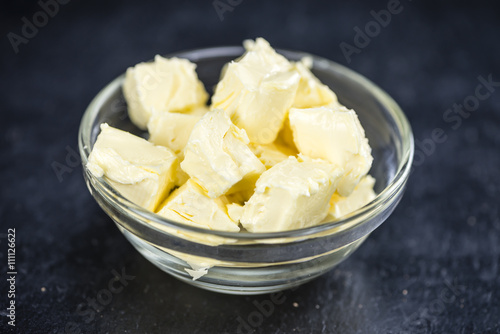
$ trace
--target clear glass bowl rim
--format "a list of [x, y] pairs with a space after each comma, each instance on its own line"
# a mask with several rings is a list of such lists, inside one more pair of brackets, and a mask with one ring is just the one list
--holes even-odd
[[[404, 186], [410, 174], [414, 151], [414, 141], [411, 127], [404, 113], [395, 101], [380, 88], [368, 79], [354, 71], [342, 65], [328, 59], [300, 51], [281, 49], [275, 49], [280, 53], [298, 59], [306, 56], [313, 58], [313, 68], [330, 68], [365, 87], [387, 110], [391, 116], [401, 135], [401, 156], [393, 179], [370, 203], [341, 219], [319, 225], [300, 229], [278, 232], [257, 233], [243, 232], [229, 232], [200, 228], [169, 220], [130, 201], [117, 192], [103, 177], [96, 178], [86, 167], [91, 149], [91, 135], [93, 123], [103, 103], [108, 99], [109, 95], [122, 85], [125, 74], [121, 74], [102, 89], [94, 98], [85, 111], [80, 124], [78, 136], [79, 150], [81, 156], [83, 171], [92, 182], [96, 189], [109, 205], [128, 215], [141, 217], [167, 227], [189, 232], [239, 240], [251, 240], [255, 241], [279, 238], [296, 238], [323, 233], [345, 225], [349, 226], [343, 232], [356, 229], [371, 217], [376, 216], [390, 206], [398, 193], [404, 191]], [[202, 59], [222, 57], [231, 57], [236, 58], [242, 55], [245, 50], [240, 46], [220, 46], [188, 50], [168, 54], [164, 57], [172, 57], [187, 58], [195, 62]], [[141, 219], [140, 224], [147, 229], [153, 229], [158, 232], [168, 234], [167, 232], [151, 225]]]

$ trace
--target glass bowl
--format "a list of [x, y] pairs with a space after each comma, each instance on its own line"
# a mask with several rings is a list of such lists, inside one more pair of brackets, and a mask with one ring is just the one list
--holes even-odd
[[[302, 284], [328, 271], [353, 253], [375, 228], [381, 225], [393, 211], [401, 198], [410, 172], [414, 149], [411, 128], [401, 109], [386, 93], [364, 77], [334, 62], [301, 52], [278, 50], [283, 56], [295, 61], [309, 55], [313, 60], [312, 72], [336, 93], [340, 102], [356, 111], [368, 137], [374, 159], [370, 174], [376, 178], [375, 191], [378, 195], [372, 202], [339, 220], [304, 229], [271, 233], [240, 233], [216, 231], [197, 228], [168, 220], [129, 201], [118, 193], [102, 178], [95, 178], [86, 167], [89, 155], [100, 129], [100, 124], [105, 122], [113, 126], [147, 138], [147, 133], [138, 129], [130, 122], [122, 92], [124, 75], [119, 76], [98, 93], [87, 109], [82, 119], [79, 131], [79, 148], [82, 160], [84, 177], [89, 190], [102, 209], [108, 214], [125, 236], [142, 255], [162, 270], [183, 281], [208, 290], [233, 294], [257, 294], [278, 291]], [[197, 74], [211, 94], [224, 64], [242, 55], [245, 50], [241, 47], [217, 47], [175, 53], [169, 55], [188, 59], [197, 64]]]

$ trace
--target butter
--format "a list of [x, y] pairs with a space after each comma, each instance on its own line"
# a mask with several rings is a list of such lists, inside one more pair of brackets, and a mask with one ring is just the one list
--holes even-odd
[[287, 116], [279, 133], [275, 142], [277, 144], [287, 148], [292, 154], [289, 155], [297, 155], [299, 152], [294, 142], [293, 137], [293, 133], [291, 129], [289, 120], [288, 116]]
[[230, 202], [235, 203], [240, 205], [244, 205], [244, 203], [248, 201], [253, 194], [254, 192], [254, 188], [255, 184], [250, 187], [244, 190], [240, 190], [240, 191], [229, 194], [226, 195]]
[[243, 214], [240, 221], [243, 227], [250, 232], [275, 232], [303, 228], [315, 225], [324, 219], [328, 212], [329, 201], [335, 191], [337, 184], [337, 180], [341, 174], [341, 170], [335, 166], [319, 159], [313, 159], [289, 157], [288, 159], [277, 164], [262, 174], [256, 184], [255, 192], [244, 207]]
[[184, 184], [190, 178], [188, 174], [181, 169], [179, 165], [179, 168], [177, 168], [175, 176], [175, 186], [180, 186]]
[[368, 173], [372, 163], [371, 149], [363, 129], [355, 112], [341, 105], [333, 106], [303, 109], [291, 108], [289, 114], [289, 118], [295, 144], [301, 153], [312, 158], [318, 158], [326, 160], [343, 169], [343, 175], [339, 182], [337, 192], [342, 196], [348, 196], [362, 177]]
[[268, 144], [274, 141], [284, 122], [286, 115], [294, 100], [299, 83], [300, 75], [286, 58], [276, 53], [269, 43], [262, 38], [258, 38], [255, 42], [250, 40], [243, 42], [247, 52], [238, 60], [229, 63], [223, 72], [223, 76], [216, 88], [212, 100], [211, 109], [222, 109], [228, 114], [235, 125], [245, 130], [251, 142], [262, 144]]
[[[375, 180], [368, 174], [373, 160], [367, 138], [355, 112], [339, 104], [336, 94], [312, 73], [312, 58], [306, 57], [297, 62], [291, 62], [277, 52], [262, 38], [244, 41], [245, 54], [224, 67], [209, 107], [205, 106], [208, 96], [195, 71], [196, 65], [184, 59], [155, 57], [154, 62], [139, 64], [127, 70], [123, 89], [132, 123], [149, 132], [149, 141], [103, 124], [87, 166], [95, 176], [104, 178], [128, 199], [170, 220], [205, 229], [238, 233], [241, 227], [250, 232], [276, 232], [304, 228], [341, 218], [368, 203], [376, 196], [373, 190]], [[214, 245], [242, 242], [235, 239], [210, 235], [151, 221], [153, 227], [178, 237], [208, 245]], [[168, 250], [173, 255], [188, 262], [191, 268], [184, 268], [195, 279], [205, 275], [210, 267], [222, 264]]]
[[237, 224], [239, 224], [239, 222], [243, 213], [243, 209], [244, 209], [243, 205], [241, 205], [237, 203], [229, 203], [231, 204], [227, 204], [227, 211], [230, 218]]
[[118, 192], [131, 201], [154, 212], [158, 205], [166, 196], [174, 186], [176, 171], [178, 167], [178, 160], [174, 153], [165, 147], [156, 146], [142, 138], [112, 127], [104, 123], [101, 127], [101, 131], [90, 154], [87, 167], [95, 177], [104, 177]]
[[304, 57], [301, 61], [294, 63], [294, 67], [300, 75], [300, 80], [296, 95], [292, 107], [295, 108], [309, 108], [323, 106], [333, 104], [337, 104], [338, 102], [336, 94], [327, 86], [320, 82], [318, 79], [310, 70], [312, 66], [312, 59], [309, 57]]
[[[308, 57], [304, 57], [301, 61], [293, 63], [295, 70], [299, 73], [300, 77], [299, 85], [297, 91], [292, 107], [295, 108], [310, 108], [324, 106], [333, 106], [339, 104], [335, 93], [327, 86], [321, 83], [319, 80], [310, 70], [312, 66], [312, 58]], [[290, 123], [287, 114], [282, 127], [275, 142], [290, 148], [288, 149], [293, 152], [288, 155], [294, 155], [298, 153], [296, 146], [293, 139], [293, 133], [290, 127]]]
[[166, 218], [178, 222], [184, 223], [196, 227], [222, 231], [235, 232], [239, 231], [238, 223], [235, 223], [228, 215], [226, 206], [230, 203], [224, 196], [217, 198], [210, 198], [202, 188], [190, 179], [183, 185], [172, 193], [162, 205], [157, 213]]
[[210, 267], [202, 264], [193, 263], [187, 262], [191, 267], [193, 269], [185, 268], [186, 272], [191, 276], [193, 281], [194, 281], [198, 279], [207, 274]]
[[248, 146], [257, 157], [264, 165], [268, 169], [280, 162], [287, 159], [291, 155], [296, 155], [293, 151], [287, 147], [274, 143], [262, 145], [252, 143]]
[[214, 110], [204, 115], [194, 126], [184, 151], [185, 158], [181, 164], [182, 169], [202, 187], [207, 191], [209, 197], [214, 198], [231, 193], [252, 188], [256, 180], [265, 169], [262, 163], [248, 147], [249, 140], [244, 130], [240, 129], [233, 124], [226, 113], [222, 110]]
[[168, 147], [178, 155], [181, 161], [183, 158], [183, 150], [186, 145], [192, 130], [194, 126], [209, 109], [203, 106], [183, 113], [163, 112], [153, 112], [147, 126], [149, 134], [150, 134], [149, 141], [157, 145]]
[[208, 99], [208, 95], [205, 90], [203, 84], [199, 81], [195, 71], [196, 65], [185, 59], [173, 58], [167, 59], [157, 55], [153, 62], [137, 64], [135, 67], [131, 67], [127, 69], [123, 90], [127, 102], [129, 115], [132, 122], [141, 129], [146, 129], [150, 117], [153, 111], [170, 112], [178, 112], [204, 105]]
[[368, 175], [363, 177], [350, 195], [347, 197], [340, 196], [338, 193], [334, 193], [334, 194], [330, 200], [330, 204], [329, 215], [332, 219], [330, 220], [338, 219], [351, 213], [367, 204], [373, 200], [376, 196], [376, 195], [373, 189], [375, 183], [375, 179], [372, 176]]

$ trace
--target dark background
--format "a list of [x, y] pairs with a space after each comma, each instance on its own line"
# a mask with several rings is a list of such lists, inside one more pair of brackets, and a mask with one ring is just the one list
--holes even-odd
[[[386, 9], [389, 1], [337, 1], [232, 1], [235, 5], [220, 18], [211, 1], [72, 1], [59, 7], [59, 12], [15, 53], [7, 33], [22, 34], [23, 16], [30, 21], [41, 8], [35, 1], [4, 2], [0, 9], [0, 188], [0, 332], [11, 332], [7, 325], [6, 230], [15, 227], [17, 256], [16, 327], [19, 333], [63, 333], [72, 323], [84, 333], [236, 333], [241, 320], [254, 323], [256, 333], [500, 333], [500, 214], [500, 86], [467, 116], [450, 123], [442, 119], [448, 109], [474, 95], [480, 76], [500, 82], [500, 8], [493, 2], [432, 2], [401, 0], [402, 11], [348, 61], [339, 45], [343, 42], [354, 45], [355, 27], [364, 28], [373, 18], [369, 11]], [[345, 262], [327, 274], [295, 290], [285, 292], [285, 303], [276, 306], [271, 315], [258, 317], [256, 304], [269, 299], [269, 295], [245, 297], [222, 295], [195, 288], [173, 279], [139, 256], [88, 193], [78, 161], [72, 155], [77, 149], [77, 131], [84, 109], [99, 90], [128, 67], [161, 54], [193, 48], [240, 44], [244, 38], [267, 38], [274, 47], [307, 51], [349, 66], [381, 86], [398, 102], [410, 119], [416, 140], [427, 145], [418, 151], [405, 196], [393, 215]], [[114, 269], [136, 277], [93, 317], [80, 315], [76, 309], [107, 286]], [[435, 128], [441, 128], [447, 136], [445, 142], [429, 144]], [[54, 162], [67, 167], [59, 179], [53, 169]]]

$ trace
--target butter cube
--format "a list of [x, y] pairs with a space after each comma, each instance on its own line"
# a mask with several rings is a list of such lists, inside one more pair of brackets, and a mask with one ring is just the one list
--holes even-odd
[[292, 107], [295, 108], [309, 108], [323, 106], [331, 104], [337, 104], [338, 102], [336, 94], [327, 86], [320, 82], [318, 79], [310, 70], [312, 66], [312, 59], [309, 57], [305, 57], [299, 62], [294, 63], [294, 66], [300, 75], [300, 80], [296, 95]]
[[184, 152], [185, 157], [181, 165], [182, 169], [202, 187], [208, 192], [209, 197], [214, 198], [224, 194], [252, 188], [256, 180], [265, 169], [265, 167], [248, 147], [249, 140], [244, 130], [240, 129], [233, 124], [226, 113], [222, 110], [214, 110], [204, 115], [194, 126]]
[[293, 137], [293, 133], [291, 129], [290, 124], [288, 117], [287, 116], [282, 127], [278, 134], [277, 138], [275, 142], [277, 144], [287, 148], [288, 152], [289, 151], [293, 153], [289, 155], [297, 155], [299, 152], [294, 142]]
[[183, 157], [183, 150], [186, 145], [192, 130], [194, 126], [209, 109], [205, 107], [199, 107], [183, 113], [163, 112], [154, 112], [149, 120], [147, 127], [150, 135], [149, 141], [157, 145], [168, 147], [178, 155], [182, 161]]
[[182, 186], [174, 191], [163, 204], [159, 210], [158, 214], [171, 220], [206, 229], [233, 232], [239, 232], [238, 223], [233, 221], [228, 214], [227, 206], [230, 202], [223, 196], [216, 198], [210, 198], [204, 190], [191, 179]]
[[102, 123], [100, 132], [89, 158], [87, 167], [95, 177], [104, 177], [118, 192], [131, 201], [153, 212], [174, 186], [178, 164], [178, 160], [175, 154], [167, 148], [160, 146], [156, 146], [142, 138], [136, 136]]
[[263, 173], [257, 182], [255, 192], [244, 207], [243, 214], [240, 221], [243, 227], [250, 232], [275, 232], [303, 228], [315, 225], [324, 219], [328, 212], [329, 201], [335, 191], [338, 178], [342, 171], [335, 166], [319, 159], [313, 159], [289, 157]]
[[237, 203], [229, 203], [231, 204], [227, 204], [227, 211], [230, 218], [237, 224], [239, 224], [239, 222], [243, 213], [243, 209], [244, 209], [243, 205], [241, 205]]
[[226, 197], [231, 201], [229, 202], [235, 203], [240, 205], [244, 205], [244, 203], [248, 201], [254, 193], [254, 191], [255, 183], [253, 186], [241, 191], [230, 193], [232, 194], [227, 194]]
[[209, 97], [203, 85], [199, 80], [195, 71], [196, 65], [185, 59], [173, 58], [167, 59], [157, 55], [153, 62], [145, 63], [141, 63], [127, 69], [123, 90], [127, 102], [129, 117], [134, 124], [141, 129], [146, 129], [153, 110], [164, 112], [181, 112], [195, 107], [204, 105]]
[[268, 169], [280, 162], [287, 159], [291, 155], [295, 155], [295, 152], [288, 148], [274, 143], [262, 145], [250, 143], [249, 147], [252, 151], [264, 165]]
[[300, 76], [287, 59], [276, 53], [269, 43], [261, 38], [254, 41], [245, 41], [246, 53], [238, 61], [229, 63], [225, 69], [221, 80], [217, 86], [212, 101], [211, 109], [222, 109], [226, 111], [235, 125], [245, 130], [251, 142], [262, 144], [268, 144], [273, 142], [282, 126], [288, 110], [292, 105], [299, 84]]
[[344, 169], [343, 177], [339, 180], [337, 192], [343, 196], [348, 196], [361, 179], [370, 170], [373, 159], [371, 155], [371, 150], [363, 129], [355, 112], [339, 105], [333, 106], [303, 109], [291, 108], [289, 114], [289, 119], [295, 144], [301, 153], [312, 158], [318, 158], [326, 160]]
[[374, 199], [376, 195], [373, 189], [375, 183], [375, 179], [372, 176], [368, 175], [363, 177], [350, 195], [347, 197], [340, 196], [338, 193], [334, 193], [334, 194], [330, 200], [330, 204], [329, 215], [332, 219], [330, 220], [338, 219], [362, 207], [367, 204]]

